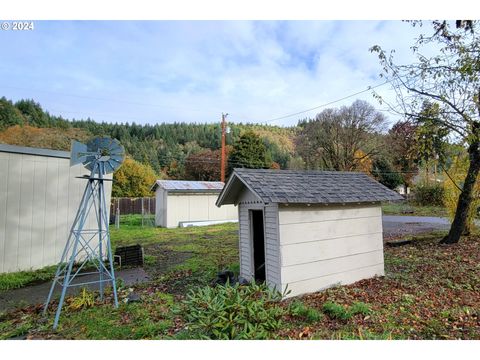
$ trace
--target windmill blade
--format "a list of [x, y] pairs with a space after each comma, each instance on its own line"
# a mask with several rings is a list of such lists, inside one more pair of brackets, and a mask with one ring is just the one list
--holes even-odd
[[[88, 170], [97, 172], [101, 171], [104, 175], [113, 172], [120, 167], [124, 160], [125, 156], [125, 152], [123, 147], [118, 140], [107, 137], [95, 138], [88, 142], [86, 145], [78, 142], [72, 142], [72, 149], [71, 166], [81, 162]], [[101, 164], [103, 165], [97, 167], [96, 164]]]
[[87, 147], [88, 146], [84, 144], [74, 140], [72, 140], [71, 145], [71, 147], [70, 166], [73, 166], [82, 163], [86, 160]]

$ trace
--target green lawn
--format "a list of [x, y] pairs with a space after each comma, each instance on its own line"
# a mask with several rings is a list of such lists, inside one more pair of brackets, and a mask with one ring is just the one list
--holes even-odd
[[[109, 293], [105, 303], [89, 306], [87, 301], [93, 294], [68, 298], [57, 331], [52, 330], [55, 305], [46, 318], [41, 315], [41, 305], [26, 307], [0, 315], [0, 338], [5, 339], [17, 336], [41, 339], [51, 338], [66, 339], [180, 339], [205, 338], [353, 339], [480, 339], [480, 267], [480, 238], [471, 237], [454, 246], [438, 246], [440, 234], [424, 235], [417, 238], [409, 245], [385, 248], [386, 277], [370, 279], [285, 301], [280, 301], [260, 288], [243, 289], [208, 288], [218, 270], [228, 268], [238, 271], [237, 224], [178, 229], [141, 228], [138, 218], [129, 217], [119, 230], [112, 229], [112, 240], [116, 246], [139, 243], [144, 246], [147, 260], [145, 268], [152, 278], [150, 282], [129, 288], [119, 284], [119, 309], [113, 309]], [[141, 296], [142, 302], [128, 304], [124, 301], [132, 290]]]
[[423, 216], [446, 217], [448, 216], [446, 209], [444, 207], [436, 206], [423, 206], [417, 205], [411, 202], [397, 202], [395, 203], [386, 203], [382, 204], [382, 210], [384, 215], [400, 215]]

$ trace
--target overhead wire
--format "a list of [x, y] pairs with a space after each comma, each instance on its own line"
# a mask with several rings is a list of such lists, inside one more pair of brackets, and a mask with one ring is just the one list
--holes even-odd
[[388, 80], [380, 84], [378, 84], [374, 86], [368, 86], [367, 89], [348, 95], [339, 99], [335, 100], [313, 107], [293, 113], [281, 116], [271, 119], [262, 122], [265, 123], [265, 124], [298, 115], [305, 113], [324, 107], [329, 106], [342, 101], [353, 97], [363, 93], [369, 91], [387, 84], [391, 82], [393, 80]]

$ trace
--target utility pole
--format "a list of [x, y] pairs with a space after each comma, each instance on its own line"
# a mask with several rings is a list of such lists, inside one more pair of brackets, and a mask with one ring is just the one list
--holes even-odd
[[226, 118], [228, 115], [228, 113], [224, 114], [225, 113], [222, 113], [221, 132], [222, 130], [221, 139], [221, 181], [225, 183], [225, 177], [226, 157], [226, 148], [225, 150], [226, 142]]

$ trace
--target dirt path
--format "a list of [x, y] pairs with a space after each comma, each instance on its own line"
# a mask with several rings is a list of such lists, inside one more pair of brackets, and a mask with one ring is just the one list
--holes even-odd
[[[52, 282], [46, 282], [41, 284], [30, 286], [24, 288], [8, 290], [4, 292], [0, 292], [0, 312], [13, 309], [17, 307], [21, 307], [26, 305], [39, 304], [45, 302]], [[146, 272], [141, 268], [136, 268], [132, 269], [116, 270], [116, 279], [121, 278], [127, 286], [147, 281], [149, 278]], [[81, 287], [68, 288], [67, 295], [77, 294]], [[61, 294], [61, 288], [57, 285], [54, 294], [54, 298]], [[84, 276], [81, 281], [89, 281], [94, 280], [93, 276]], [[98, 290], [98, 284], [88, 286], [93, 290]]]

